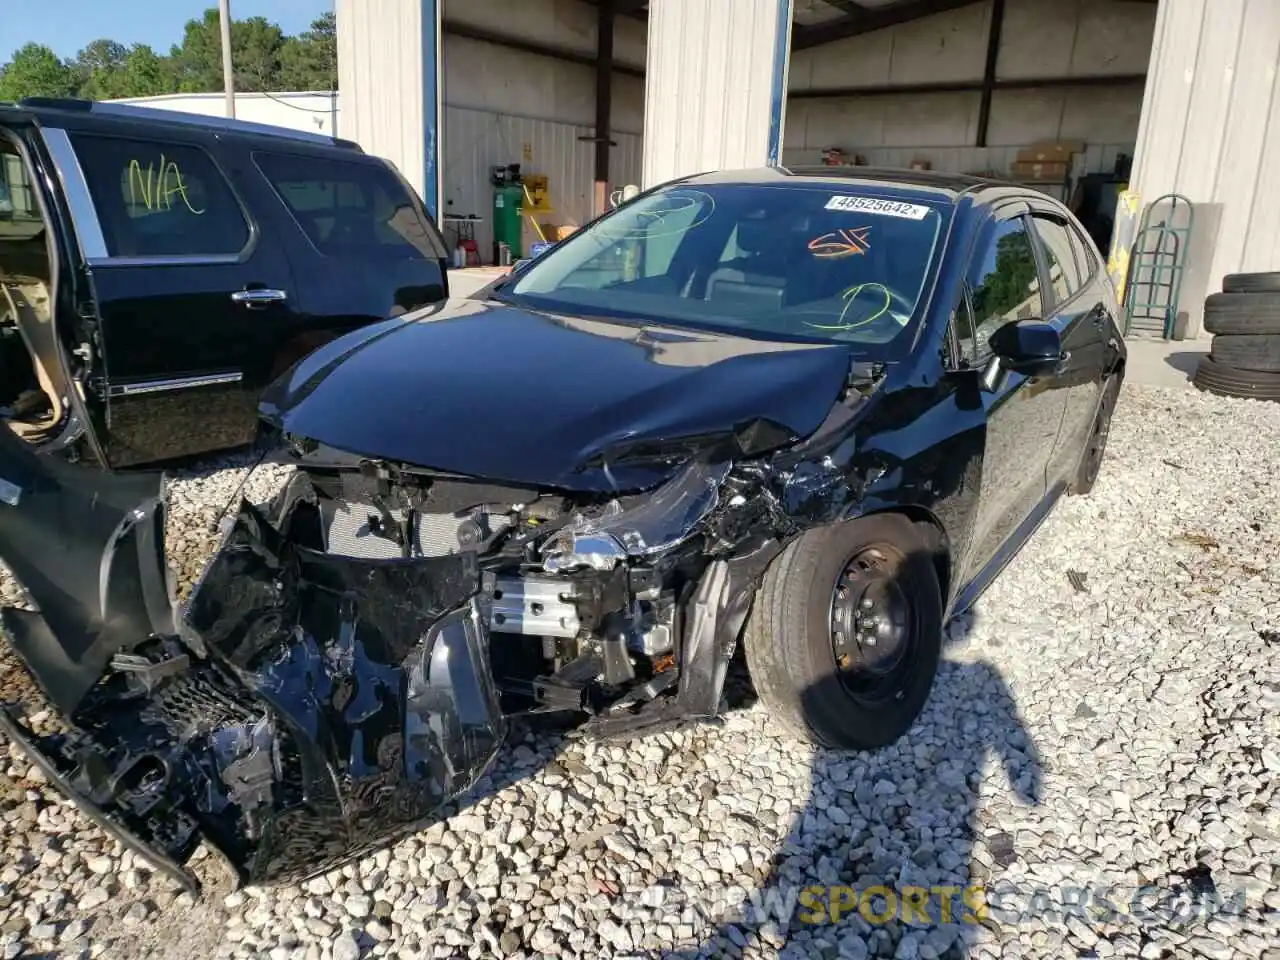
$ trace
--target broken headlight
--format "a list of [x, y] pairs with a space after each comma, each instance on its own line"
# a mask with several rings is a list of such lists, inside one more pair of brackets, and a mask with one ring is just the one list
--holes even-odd
[[699, 523], [713, 510], [718, 501], [720, 485], [728, 471], [730, 463], [712, 465], [693, 460], [684, 466], [670, 481], [632, 506], [626, 507], [613, 500], [601, 515], [588, 518], [580, 516], [549, 539], [541, 548], [544, 569], [553, 573], [582, 568], [610, 570], [627, 557], [651, 556], [671, 549], [690, 537]]

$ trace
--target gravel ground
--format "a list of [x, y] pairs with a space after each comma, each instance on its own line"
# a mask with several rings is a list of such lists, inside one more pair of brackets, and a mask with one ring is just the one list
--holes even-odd
[[[1280, 491], [1280, 407], [1178, 390], [1125, 386], [1101, 480], [1091, 498], [1065, 500], [968, 618], [950, 626], [947, 658], [924, 716], [900, 744], [872, 756], [823, 755], [776, 733], [760, 706], [740, 705], [720, 727], [703, 727], [620, 746], [528, 735], [516, 740], [475, 802], [411, 839], [302, 886], [230, 893], [215, 888], [198, 901], [179, 895], [56, 798], [13, 752], [0, 751], [0, 960], [26, 955], [194, 958], [228, 956], [354, 960], [358, 956], [708, 955], [862, 957], [1280, 957]], [[207, 525], [243, 473], [231, 468], [177, 479], [168, 538], [186, 590], [213, 544]], [[984, 916], [970, 887], [942, 914], [943, 886], [986, 885]], [[857, 899], [876, 884], [898, 891], [897, 912], [882, 898]], [[263, 474], [251, 492], [262, 500], [280, 477]]]

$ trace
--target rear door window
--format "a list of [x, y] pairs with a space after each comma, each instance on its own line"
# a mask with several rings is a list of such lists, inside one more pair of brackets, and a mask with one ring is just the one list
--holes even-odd
[[210, 156], [194, 145], [79, 134], [70, 137], [86, 179], [110, 258], [148, 257], [239, 257], [248, 245], [252, 233], [239, 199]]
[[1048, 217], [1036, 216], [1034, 222], [1036, 231], [1042, 242], [1042, 247], [1045, 253], [1049, 279], [1055, 302], [1060, 304], [1071, 298], [1083, 284], [1082, 271], [1076, 257], [1069, 230], [1066, 224]]
[[316, 249], [324, 256], [381, 260], [439, 259], [447, 256], [442, 243], [403, 182], [388, 168], [378, 163], [349, 161], [284, 153], [260, 151], [254, 154], [255, 163]]
[[1070, 226], [1069, 232], [1073, 250], [1075, 254], [1083, 276], [1086, 282], [1092, 278], [1098, 269], [1098, 260], [1091, 243], [1076, 227]]

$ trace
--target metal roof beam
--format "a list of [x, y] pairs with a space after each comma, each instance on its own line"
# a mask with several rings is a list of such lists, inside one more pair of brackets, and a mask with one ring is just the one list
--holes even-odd
[[[648, 0], [615, 0], [614, 6], [615, 14], [642, 20], [647, 20], [647, 7]], [[600, 6], [600, 0], [582, 0], [590, 6]]]
[[838, 9], [851, 16], [860, 16], [867, 12], [867, 8], [861, 6], [854, 0], [821, 0], [827, 5]]
[[796, 26], [793, 30], [792, 50], [801, 50], [856, 36], [967, 6], [983, 0], [913, 0], [904, 4], [864, 10], [856, 15], [851, 15], [832, 22], [807, 26]]
[[992, 99], [997, 78], [996, 74], [1005, 10], [1005, 0], [993, 0], [991, 19], [986, 55], [976, 141], [977, 147], [986, 147], [989, 129]]
[[[446, 21], [443, 28], [445, 34], [452, 35], [518, 50], [584, 66], [595, 67], [597, 63], [597, 57], [562, 48], [509, 36], [481, 28], [459, 23]], [[614, 72], [636, 77], [644, 77], [644, 69], [615, 61], [611, 64]]]
[[[789, 98], [794, 100], [851, 97], [888, 96], [910, 94], [930, 94], [960, 92], [981, 92], [985, 86], [983, 80], [969, 80], [832, 88], [800, 89], [789, 91]], [[1145, 84], [1146, 73], [1047, 77], [995, 80], [994, 91], [1009, 90], [1124, 86]]]

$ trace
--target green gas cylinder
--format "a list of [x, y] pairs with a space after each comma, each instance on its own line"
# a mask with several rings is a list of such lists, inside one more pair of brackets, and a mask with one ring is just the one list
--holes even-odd
[[494, 187], [493, 233], [494, 239], [494, 264], [500, 263], [499, 244], [504, 242], [509, 245], [512, 264], [522, 257], [522, 225], [521, 210], [523, 203], [523, 187], [518, 184], [507, 184]]

